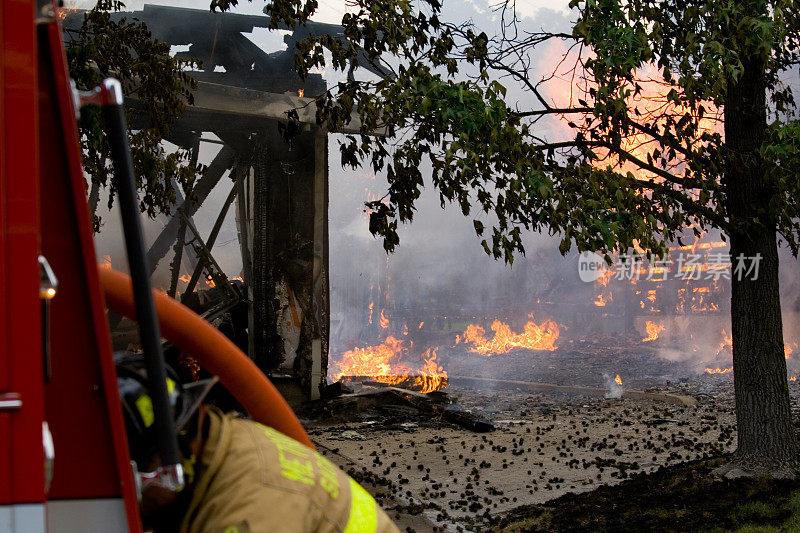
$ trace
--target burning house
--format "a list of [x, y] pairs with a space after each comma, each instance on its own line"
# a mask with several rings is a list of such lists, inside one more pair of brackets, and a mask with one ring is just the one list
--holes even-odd
[[[198, 84], [193, 103], [172, 127], [168, 142], [191, 150], [195, 161], [201, 148], [211, 147], [215, 153], [188, 197], [183, 199], [177, 186], [178, 203], [150, 245], [147, 256], [152, 271], [169, 280], [161, 287], [220, 327], [246, 351], [258, 366], [283, 386], [288, 397], [316, 397], [327, 368], [329, 324], [328, 271], [328, 144], [326, 131], [316, 123], [313, 99], [327, 89], [320, 73], [301, 79], [294, 70], [293, 53], [295, 43], [310, 32], [331, 34], [341, 38], [342, 27], [315, 23], [285, 35], [286, 50], [266, 53], [245, 35], [270, 25], [269, 16], [251, 16], [146, 4], [141, 11], [113, 13], [112, 18], [135, 18], [146, 23], [155, 38], [169, 44], [178, 55], [198, 61], [202, 70], [190, 72]], [[225, 275], [215, 245], [222, 227], [234, 220], [236, 227], [241, 269], [236, 276]], [[194, 218], [209, 197], [220, 192], [224, 200], [215, 207], [213, 228], [204, 239]], [[279, 129], [293, 112], [304, 128], [288, 145]], [[67, 26], [80, 24], [81, 12], [71, 12], [64, 21]], [[98, 206], [99, 189], [95, 186], [90, 195], [94, 207]], [[350, 131], [360, 130], [356, 122]]]

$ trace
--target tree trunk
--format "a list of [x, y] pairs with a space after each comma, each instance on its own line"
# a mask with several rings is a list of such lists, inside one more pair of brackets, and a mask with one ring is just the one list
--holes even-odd
[[[738, 436], [738, 446], [735, 465], [750, 472], [792, 473], [795, 464], [796, 441], [791, 421], [779, 291], [778, 256], [775, 224], [766, 211], [774, 192], [765, 177], [765, 167], [758, 151], [766, 135], [766, 84], [763, 62], [753, 61], [744, 64], [744, 71], [737, 83], [729, 83], [725, 107], [725, 145], [728, 150], [726, 174], [724, 180], [729, 218], [732, 226], [730, 233], [732, 268], [732, 321], [734, 380]], [[740, 257], [744, 257], [746, 267], [754, 267], [753, 258], [759, 258], [757, 278], [754, 272], [736, 272]]]

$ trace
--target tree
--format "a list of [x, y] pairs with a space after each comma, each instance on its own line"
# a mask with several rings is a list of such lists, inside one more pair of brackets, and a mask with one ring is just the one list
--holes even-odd
[[[794, 475], [797, 446], [791, 425], [778, 286], [778, 238], [798, 253], [800, 124], [790, 116], [794, 103], [790, 90], [781, 84], [780, 75], [800, 62], [800, 13], [792, 0], [572, 0], [579, 15], [571, 33], [518, 32], [512, 0], [505, 1], [500, 36], [493, 39], [469, 26], [442, 22], [439, 0], [353, 0], [342, 21], [345, 37], [313, 36], [297, 45], [296, 65], [301, 73], [323, 65], [327, 48], [337, 69], [348, 72], [348, 79], [317, 99], [317, 119], [333, 132], [357, 114], [364, 134], [347, 137], [341, 147], [342, 163], [353, 166], [364, 164], [386, 173], [390, 186], [384, 199], [369, 203], [371, 232], [382, 236], [388, 252], [398, 244], [397, 223], [413, 221], [415, 203], [425, 183], [421, 170], [424, 159], [433, 167], [430, 181], [443, 202], [457, 202], [467, 217], [476, 211], [492, 215], [491, 236], [480, 241], [487, 253], [511, 262], [515, 253], [524, 253], [521, 231], [546, 231], [560, 236], [562, 254], [572, 248], [610, 252], [634, 247], [660, 253], [687, 228], [698, 234], [710, 227], [721, 229], [730, 241], [732, 257], [760, 258], [759, 278], [732, 279], [732, 320], [738, 447], [730, 472], [752, 471]], [[554, 79], [534, 80], [532, 58], [556, 41], [567, 50], [559, 66], [571, 61], [573, 75], [584, 82], [582, 94], [563, 105], [553, 105], [542, 91]], [[275, 0], [266, 6], [274, 27], [304, 24], [317, 7], [316, 0]], [[528, 90], [539, 106], [531, 109], [511, 108], [497, 76], [506, 76]], [[566, 117], [572, 135], [554, 142], [537, 135], [537, 126], [545, 117]], [[357, 80], [353, 69], [366, 60], [385, 75]], [[648, 109], [641, 98], [653, 83], [662, 104]], [[228, 9], [236, 0], [212, 0], [211, 9]], [[475, 217], [475, 231], [481, 238], [486, 230], [482, 221]], [[369, 135], [381, 129], [386, 136]]]
[[[191, 90], [197, 85], [185, 71], [195, 63], [170, 56], [169, 46], [154, 39], [144, 23], [134, 20], [112, 21], [110, 13], [125, 8], [120, 0], [101, 0], [83, 15], [80, 25], [74, 29], [66, 29], [66, 52], [70, 75], [80, 90], [89, 90], [97, 86], [105, 77], [113, 76], [121, 81], [126, 99], [125, 108], [129, 126], [129, 138], [142, 211], [152, 217], [161, 212], [167, 212], [176, 201], [175, 182], [188, 192], [199, 168], [188, 149], [181, 148], [168, 153], [161, 142], [169, 136], [170, 126], [192, 100]], [[83, 167], [95, 191], [102, 187], [109, 187], [109, 209], [115, 195], [111, 183], [110, 150], [98, 108], [86, 107], [81, 110], [79, 134], [83, 157]], [[94, 231], [99, 231], [102, 220], [93, 213]], [[139, 104], [134, 106], [128, 98], [134, 95]], [[146, 123], [146, 127], [133, 128], [138, 123]]]
[[[424, 0], [419, 11], [405, 1], [359, 0], [342, 20], [346, 41], [318, 36], [298, 45], [297, 64], [303, 72], [324, 62], [323, 47], [332, 52], [334, 68], [351, 70], [360, 53], [374, 63], [389, 56], [393, 65], [381, 79], [356, 80], [354, 75], [318, 99], [318, 120], [334, 131], [357, 113], [365, 135], [349, 137], [341, 146], [344, 165], [367, 164], [386, 172], [390, 188], [384, 198], [371, 204], [370, 231], [383, 237], [388, 252], [398, 244], [397, 223], [411, 221], [423, 181], [420, 162], [427, 158], [433, 169], [431, 181], [443, 201], [457, 202], [466, 216], [477, 208], [496, 217], [491, 238], [481, 240], [486, 252], [511, 262], [514, 252], [523, 252], [521, 230], [546, 231], [561, 236], [561, 250], [626, 250], [633, 246], [659, 254], [688, 227], [697, 234], [716, 227], [730, 240], [731, 257], [759, 261], [759, 275], [732, 278], [732, 319], [738, 450], [729, 473], [764, 472], [794, 476], [797, 446], [791, 424], [778, 285], [778, 239], [798, 253], [798, 121], [791, 118], [794, 103], [790, 90], [779, 81], [782, 74], [798, 63], [800, 16], [792, 0], [722, 2], [718, 0], [572, 0], [579, 15], [571, 33], [519, 32], [511, 0], [505, 2], [501, 36], [492, 39], [468, 26], [442, 23], [438, 0]], [[560, 66], [570, 61], [572, 75], [584, 82], [582, 94], [561, 107], [547, 100], [542, 90], [553, 80], [535, 81], [531, 65], [535, 55], [556, 41], [566, 49]], [[505, 89], [494, 77], [506, 75], [534, 95], [537, 108], [522, 110], [507, 106]], [[536, 135], [536, 124], [547, 116], [566, 117], [572, 135], [562, 141], [551, 142]], [[648, 108], [641, 100], [655, 83], [661, 104]], [[482, 221], [473, 221], [479, 237], [485, 232]], [[386, 137], [365, 134], [385, 127]], [[459, 71], [464, 64], [473, 70], [471, 78]]]

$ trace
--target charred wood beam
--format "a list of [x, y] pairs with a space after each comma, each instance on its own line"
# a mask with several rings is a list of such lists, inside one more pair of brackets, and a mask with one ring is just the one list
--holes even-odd
[[[179, 228], [178, 237], [174, 247], [175, 253], [171, 267], [171, 277], [168, 295], [175, 299], [185, 244], [186, 228], [186, 223], [182, 221]], [[194, 135], [192, 140], [191, 165], [196, 166], [199, 154], [199, 135]], [[180, 196], [180, 189], [176, 180], [172, 179], [172, 184], [179, 201], [183, 199]]]
[[[219, 232], [230, 207], [236, 195], [238, 184], [237, 182], [232, 188], [222, 207], [209, 236], [208, 240], [205, 244], [209, 254], [214, 245]], [[207, 263], [205, 256], [199, 258], [186, 289], [182, 297], [182, 301], [186, 299], [193, 292], [200, 277]]]
[[231, 287], [227, 277], [211, 253], [194, 224], [185, 214], [180, 213], [180, 217], [194, 236], [187, 244], [193, 246], [197, 255], [202, 257], [209, 270], [209, 274], [214, 282], [221, 292], [227, 293], [235, 299], [238, 298], [238, 294]]
[[239, 166], [234, 169], [238, 173], [236, 185], [238, 233], [242, 262], [243, 277], [247, 292], [246, 297], [248, 308], [248, 351], [249, 358], [254, 358], [255, 348], [255, 325], [253, 309], [253, 290], [252, 267], [251, 244], [249, 236], [250, 212], [250, 183], [249, 174], [251, 169], [247, 166]]
[[174, 248], [175, 253], [171, 265], [171, 272], [170, 285], [168, 290], [168, 294], [171, 298], [175, 298], [183, 254], [183, 249], [185, 245], [186, 228], [186, 224], [182, 221], [179, 228], [178, 235]]
[[225, 172], [234, 163], [235, 151], [227, 146], [223, 146], [194, 188], [192, 196], [184, 201], [176, 210], [176, 216], [172, 217], [146, 253], [151, 276], [161, 259], [166, 256], [178, 236], [181, 222], [181, 214], [190, 218], [204, 201]]
[[[316, 127], [316, 104], [314, 98], [304, 98], [295, 93], [286, 93], [280, 94], [214, 83], [199, 81], [197, 89], [194, 93], [194, 105], [188, 106], [180, 121], [182, 126], [208, 131], [215, 130], [217, 125], [224, 128], [226, 123], [235, 131], [249, 130], [256, 131], [264, 128], [264, 120], [287, 122], [290, 111], [296, 111], [300, 123]], [[351, 122], [342, 129], [341, 133], [360, 133], [361, 123], [358, 117], [354, 112]], [[222, 123], [217, 119], [226, 117]], [[385, 132], [373, 132], [380, 135]]]

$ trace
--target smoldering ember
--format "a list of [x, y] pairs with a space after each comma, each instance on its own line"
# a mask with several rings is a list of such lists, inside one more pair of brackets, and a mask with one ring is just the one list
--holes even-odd
[[[623, 531], [800, 531], [800, 486], [797, 431], [800, 424], [800, 222], [800, 124], [792, 93], [800, 87], [797, 7], [787, 0], [689, 3], [562, 0], [555, 2], [317, 0], [240, 3], [224, 0], [123, 4], [74, 0], [58, 10], [70, 74], [82, 92], [109, 76], [121, 78], [133, 168], [137, 177], [146, 266], [160, 315], [176, 300], [223, 334], [212, 342], [162, 321], [164, 356], [171, 388], [178, 382], [199, 414], [176, 415], [181, 457], [196, 467], [198, 479], [174, 502], [142, 515], [145, 530], [170, 531], [206, 515], [191, 499], [220, 478], [204, 453], [233, 454], [222, 467], [259, 456], [265, 477], [253, 483], [305, 497], [299, 516], [266, 519], [252, 509], [280, 509], [283, 497], [238, 487], [219, 509], [232, 509], [227, 531]], [[113, 159], [100, 114], [85, 110], [77, 124], [101, 281], [134, 269], [118, 212], [117, 186], [109, 187]], [[145, 334], [107, 291], [109, 327], [121, 377], [147, 352]], [[233, 429], [219, 453], [204, 420], [226, 413], [255, 420], [267, 438], [258, 450]], [[157, 416], [137, 404], [122, 411], [152, 425]]]

